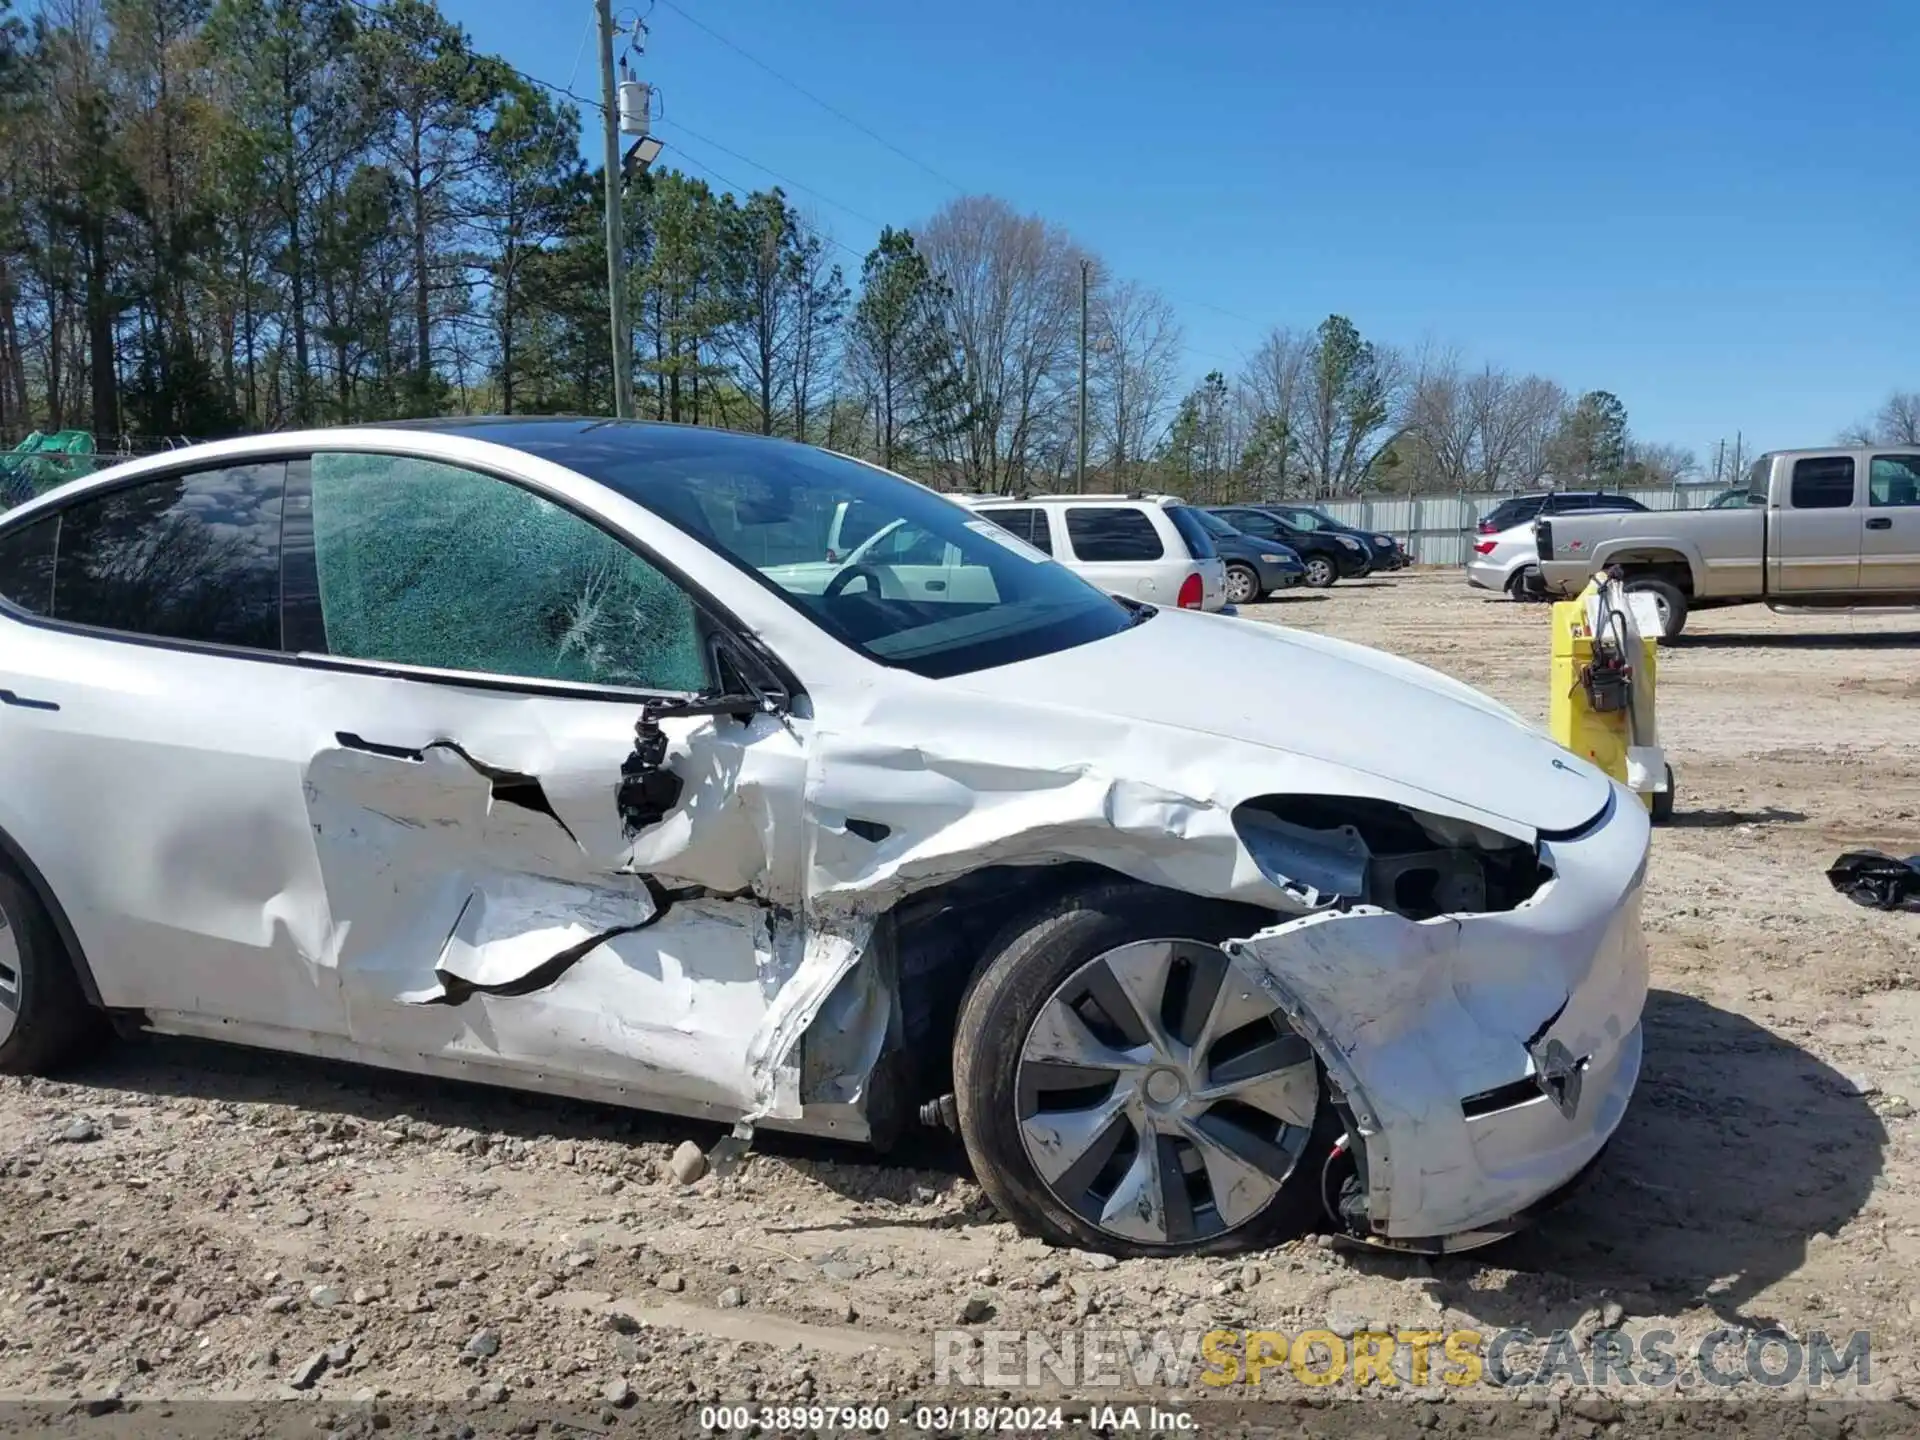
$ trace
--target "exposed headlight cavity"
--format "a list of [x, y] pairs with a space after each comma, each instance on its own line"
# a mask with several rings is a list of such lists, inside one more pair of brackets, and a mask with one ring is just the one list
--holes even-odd
[[1232, 818], [1238, 835], [1262, 873], [1309, 910], [1346, 908], [1357, 904], [1374, 905], [1418, 921], [1440, 915], [1511, 910], [1533, 895], [1551, 875], [1535, 846], [1468, 822], [1433, 815], [1381, 800], [1351, 796], [1278, 795], [1255, 798], [1236, 808]]

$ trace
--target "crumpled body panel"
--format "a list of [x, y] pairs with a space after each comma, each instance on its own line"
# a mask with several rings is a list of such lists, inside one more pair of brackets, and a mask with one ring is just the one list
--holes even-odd
[[1649, 821], [1633, 793], [1620, 786], [1611, 818], [1586, 836], [1546, 846], [1556, 877], [1514, 911], [1413, 921], [1379, 910], [1312, 916], [1271, 928], [1227, 946], [1285, 1004], [1346, 1097], [1365, 1147], [1371, 1222], [1386, 1237], [1415, 1240], [1496, 1226], [1557, 1189], [1599, 1151], [1618, 1124], [1638, 1073], [1648, 965], [1638, 915]]

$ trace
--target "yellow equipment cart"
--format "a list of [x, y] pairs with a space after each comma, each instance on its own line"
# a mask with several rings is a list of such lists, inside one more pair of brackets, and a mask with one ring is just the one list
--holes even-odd
[[1672, 817], [1675, 791], [1673, 772], [1659, 747], [1655, 719], [1657, 645], [1654, 637], [1642, 636], [1623, 588], [1617, 579], [1598, 575], [1578, 597], [1552, 604], [1550, 732], [1559, 743], [1636, 791], [1659, 823]]

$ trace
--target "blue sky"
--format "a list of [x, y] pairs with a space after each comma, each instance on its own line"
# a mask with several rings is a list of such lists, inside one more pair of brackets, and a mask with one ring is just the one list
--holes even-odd
[[[865, 253], [881, 221], [912, 226], [962, 190], [993, 194], [1062, 224], [1120, 274], [1153, 283], [1178, 307], [1194, 374], [1233, 369], [1272, 324], [1308, 327], [1336, 309], [1382, 342], [1452, 344], [1465, 356], [1620, 394], [1636, 434], [1710, 453], [1717, 438], [1743, 430], [1750, 447], [1824, 443], [1896, 388], [1920, 389], [1920, 0], [1860, 0], [1813, 5], [1772, 0], [1618, 0], [1603, 6], [1509, 0], [1016, 0], [641, 0], [619, 12], [630, 20], [651, 5], [644, 75], [662, 89], [668, 159], [735, 189], [789, 180], [788, 192], [851, 251]], [[538, 78], [598, 96], [589, 0], [442, 0], [482, 44]], [[777, 80], [685, 18], [692, 16], [915, 157], [907, 160]]]

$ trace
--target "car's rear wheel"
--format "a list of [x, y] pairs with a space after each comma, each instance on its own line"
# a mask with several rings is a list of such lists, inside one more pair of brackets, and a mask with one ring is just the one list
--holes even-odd
[[1312, 588], [1329, 588], [1338, 580], [1338, 568], [1332, 559], [1322, 554], [1305, 557], [1305, 583]]
[[1506, 592], [1510, 599], [1523, 602], [1536, 598], [1542, 593], [1539, 587], [1541, 573], [1537, 565], [1528, 564], [1515, 571], [1506, 584]]
[[1258, 574], [1250, 567], [1239, 564], [1230, 564], [1226, 567], [1225, 588], [1227, 602], [1236, 605], [1253, 603], [1260, 598], [1261, 590]]
[[962, 1005], [954, 1047], [959, 1125], [980, 1182], [999, 1209], [1022, 1228], [1055, 1243], [1128, 1255], [1224, 1253], [1276, 1244], [1310, 1230], [1321, 1215], [1318, 1175], [1338, 1129], [1321, 1066], [1275, 1000], [1219, 948], [1219, 941], [1249, 929], [1244, 910], [1137, 885], [1121, 883], [1082, 888], [1013, 924], [993, 947]]
[[66, 1061], [93, 1026], [96, 1017], [79, 986], [71, 964], [44, 906], [19, 876], [0, 862], [0, 1073], [39, 1073]]

